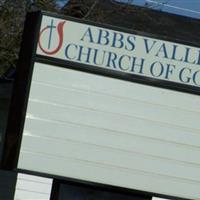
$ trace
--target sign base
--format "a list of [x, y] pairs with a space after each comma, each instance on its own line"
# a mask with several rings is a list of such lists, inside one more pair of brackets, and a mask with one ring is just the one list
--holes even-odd
[[153, 198], [149, 195], [135, 192], [130, 192], [126, 190], [125, 191], [121, 190], [116, 190], [112, 188], [106, 187], [100, 187], [93, 185], [87, 185], [79, 183], [69, 182], [61, 182], [58, 180], [54, 180], [52, 189], [51, 198], [50, 200], [64, 200], [68, 199], [73, 200], [120, 200], [150, 200]]

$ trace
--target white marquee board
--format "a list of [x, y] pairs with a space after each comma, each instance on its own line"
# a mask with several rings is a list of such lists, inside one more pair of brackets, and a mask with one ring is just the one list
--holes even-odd
[[[200, 200], [200, 99], [198, 95], [191, 94], [160, 88], [96, 74], [76, 70], [67, 62], [65, 68], [41, 63], [37, 61], [34, 65], [20, 152], [17, 168], [26, 170], [53, 175], [126, 188], [175, 197]], [[188, 58], [188, 62], [180, 61], [167, 58], [161, 58], [161, 51], [165, 51], [163, 46], [158, 56], [143, 54], [142, 43], [143, 37], [134, 35], [136, 41], [134, 53], [123, 49], [100, 45], [85, 41], [81, 45], [97, 49], [115, 52], [117, 56], [125, 52], [127, 54], [120, 69], [113, 65], [112, 70], [124, 73], [133, 73], [123, 68], [128, 65], [130, 60], [128, 56], [144, 57], [147, 63], [159, 60], [160, 63], [170, 63], [176, 67], [168, 69], [168, 80], [176, 83], [198, 87], [198, 69], [199, 71], [197, 48], [190, 47], [180, 44], [153, 39], [156, 44], [165, 42], [168, 49], [177, 44], [178, 54], [184, 54], [184, 50], [193, 52], [192, 57]], [[85, 32], [89, 27], [95, 32], [101, 28], [67, 20], [58, 19], [44, 16], [42, 21], [40, 39], [49, 27], [49, 22], [63, 23], [60, 28], [61, 31], [65, 20], [64, 36], [59, 35], [50, 48], [50, 42], [43, 39], [37, 50], [37, 54], [52, 58], [57, 58], [66, 61], [64, 44], [72, 43], [78, 45], [81, 36], [91, 34]], [[71, 60], [67, 61], [87, 64], [93, 66], [93, 64], [72, 59], [77, 59], [76, 50], [79, 48], [74, 45], [70, 51]], [[143, 76], [158, 79], [162, 79], [163, 74], [156, 78], [148, 74], [148, 68], [144, 68]], [[133, 35], [129, 34], [129, 43], [127, 49], [131, 49]], [[182, 82], [180, 78], [180, 72], [183, 68], [183, 63], [186, 70], [182, 72]], [[98, 68], [112, 69], [103, 64]], [[49, 50], [42, 51], [45, 45], [49, 46]], [[114, 33], [113, 30], [105, 29], [108, 33]], [[67, 31], [67, 24], [71, 28]], [[159, 74], [159, 70], [152, 73]], [[188, 75], [194, 77], [186, 79]], [[193, 61], [197, 63], [188, 63]], [[166, 68], [162, 69], [166, 72]]]

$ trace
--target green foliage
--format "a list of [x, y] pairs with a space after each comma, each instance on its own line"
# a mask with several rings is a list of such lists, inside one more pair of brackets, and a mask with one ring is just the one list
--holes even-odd
[[[9, 0], [3, 2], [0, 8], [0, 73], [3, 73], [4, 70], [13, 65], [15, 65], [16, 59], [17, 59], [18, 49], [20, 41], [20, 37], [22, 29], [23, 23], [22, 18], [24, 18], [25, 12], [25, 6], [24, 1], [18, 0], [17, 3], [13, 1], [7, 1]], [[16, 7], [19, 6], [19, 8]]]
[[[58, 12], [56, 4], [56, 0], [34, 0], [31, 6], [32, 7], [36, 7], [34, 9], [46, 10], [54, 12]], [[32, 9], [34, 8], [30, 8]]]
[[41, 9], [42, 10], [46, 10], [55, 12], [58, 11], [57, 6], [56, 8], [55, 0], [37, 0], [33, 1], [29, 0], [0, 0], [0, 75], [2, 75], [5, 71], [7, 69], [12, 66], [14, 66], [15, 67], [17, 62], [19, 51], [23, 29], [23, 26], [25, 18], [26, 12], [28, 11]]
[[99, 0], [72, 0], [61, 10], [62, 14], [67, 15], [68, 15], [78, 18], [85, 18], [90, 12], [90, 10], [92, 10], [94, 6], [98, 3]]

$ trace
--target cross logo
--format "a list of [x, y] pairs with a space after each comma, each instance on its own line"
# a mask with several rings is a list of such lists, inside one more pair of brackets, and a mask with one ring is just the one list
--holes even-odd
[[[66, 21], [59, 22], [56, 27], [54, 24], [54, 20], [52, 18], [50, 25], [48, 25], [41, 30], [39, 37], [39, 47], [45, 54], [50, 55], [56, 54], [61, 48], [63, 43], [63, 31], [64, 25]], [[53, 32], [57, 31], [58, 37], [58, 45], [52, 47]], [[43, 44], [42, 40], [44, 39], [43, 37], [47, 38], [47, 45], [43, 46]], [[45, 37], [44, 35], [45, 33]]]

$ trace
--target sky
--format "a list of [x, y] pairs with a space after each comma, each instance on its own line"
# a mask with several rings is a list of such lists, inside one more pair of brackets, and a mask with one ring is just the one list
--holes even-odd
[[[200, 19], [200, 0], [133, 0], [133, 4], [144, 6], [146, 2], [149, 6], [149, 7], [153, 7], [154, 9], [158, 9], [167, 12], [176, 14], [181, 15], [187, 16]], [[119, 0], [122, 2], [127, 2], [127, 0]], [[159, 2], [160, 4], [156, 3]]]
[[[180, 15], [182, 15], [200, 19], [200, 0], [132, 0], [134, 5], [144, 6], [146, 2], [151, 8], [152, 8], [161, 10], [166, 12], [173, 13]], [[58, 0], [58, 5], [62, 7], [64, 5], [69, 1], [67, 0]], [[115, 1], [120, 1], [125, 3], [129, 0], [117, 0]], [[161, 3], [159, 4], [155, 3], [157, 2]]]

